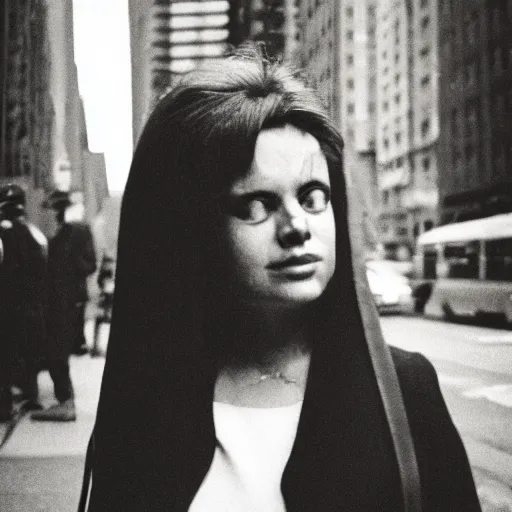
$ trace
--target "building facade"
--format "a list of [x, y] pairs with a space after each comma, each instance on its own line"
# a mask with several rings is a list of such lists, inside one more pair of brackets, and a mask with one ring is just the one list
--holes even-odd
[[409, 259], [412, 254], [416, 237], [437, 223], [438, 192], [437, 187], [437, 143], [439, 134], [438, 85], [438, 37], [437, 0], [380, 0], [377, 16], [377, 83], [376, 106], [377, 116], [376, 141], [380, 212], [379, 217], [380, 237], [388, 256], [400, 259]]
[[439, 173], [440, 209], [442, 223], [478, 218], [502, 212], [512, 212], [512, 0], [463, 0], [456, 1], [440, 0], [440, 71], [442, 79], [440, 83], [440, 108]]
[[375, 153], [375, 134], [376, 112], [375, 105], [376, 83], [376, 0], [334, 0], [321, 2], [306, 0], [300, 4], [299, 38], [297, 56], [298, 64], [306, 70], [345, 140], [344, 165], [352, 214], [351, 223], [361, 236], [363, 249], [369, 256], [378, 248], [378, 235], [376, 229], [376, 217], [377, 191]]
[[52, 184], [52, 152], [54, 133], [55, 112], [50, 92], [50, 66], [51, 54], [47, 28], [48, 15], [46, 2], [40, 1], [22, 0], [16, 3], [7, 1], [2, 3], [0, 10], [0, 26], [1, 34], [0, 49], [2, 53], [0, 76], [1, 99], [0, 112], [0, 184], [15, 182], [23, 187], [27, 195], [27, 208], [29, 216], [35, 221], [41, 223], [38, 204], [44, 196], [44, 190]]
[[[47, 234], [51, 234], [55, 226], [52, 213], [42, 208], [42, 202], [49, 191], [55, 188], [77, 191], [83, 197], [86, 208], [86, 217], [91, 218], [97, 213], [96, 206], [109, 193], [106, 187], [93, 189], [85, 186], [86, 181], [94, 179], [106, 184], [105, 166], [94, 169], [96, 173], [93, 179], [89, 163], [84, 163], [84, 156], [88, 152], [87, 133], [82, 101], [79, 94], [77, 73], [74, 57], [72, 0], [9, 0], [2, 3], [0, 10], [2, 64], [0, 74], [2, 101], [0, 108], [0, 184], [15, 182], [23, 187], [27, 195], [27, 214], [31, 221], [40, 226]], [[92, 193], [100, 195], [91, 197]]]
[[245, 16], [244, 4], [247, 0], [186, 1], [170, 0], [130, 0], [129, 5], [132, 74], [133, 130], [134, 144], [138, 139], [143, 126], [152, 108], [157, 100], [176, 80], [182, 74], [192, 69], [204, 60], [213, 59], [223, 56], [229, 44], [238, 44], [244, 37], [244, 28], [238, 21], [238, 16]]

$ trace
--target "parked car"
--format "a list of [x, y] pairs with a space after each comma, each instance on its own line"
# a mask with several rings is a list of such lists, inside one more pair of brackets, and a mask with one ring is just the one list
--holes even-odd
[[369, 286], [375, 301], [377, 308], [380, 313], [408, 313], [414, 311], [414, 300], [412, 290], [407, 278], [394, 267], [391, 262], [384, 260], [371, 260], [366, 262], [366, 269]]

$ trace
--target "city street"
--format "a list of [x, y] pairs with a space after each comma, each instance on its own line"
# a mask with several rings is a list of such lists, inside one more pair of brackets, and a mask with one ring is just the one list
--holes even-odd
[[386, 342], [404, 349], [424, 353], [436, 367], [444, 396], [467, 450], [473, 469], [484, 511], [512, 511], [512, 332], [498, 329], [450, 323], [420, 318], [388, 316], [380, 319]]
[[[0, 512], [74, 512], [77, 507], [81, 485], [86, 447], [94, 423], [104, 363], [104, 357], [91, 358], [87, 355], [80, 357], [72, 356], [71, 361], [71, 373], [76, 395], [77, 421], [68, 423], [33, 422], [27, 413], [18, 423], [12, 434], [0, 449]], [[54, 403], [53, 388], [48, 372], [41, 372], [39, 376], [40, 396], [43, 405], [48, 406]], [[99, 347], [101, 351], [105, 350], [108, 334], [108, 325], [101, 332]], [[86, 324], [86, 338], [92, 347], [92, 321]]]
[[[414, 317], [383, 316], [381, 322], [385, 338], [390, 343], [408, 350], [422, 352], [432, 361], [437, 370], [444, 395], [455, 422], [462, 436], [471, 461], [484, 512], [512, 512], [512, 347], [512, 331], [450, 323]], [[77, 391], [78, 421], [70, 424], [34, 423], [25, 415], [8, 441], [0, 450], [0, 512], [69, 512], [75, 510], [81, 482], [86, 443], [93, 424], [104, 359], [86, 356], [72, 358], [72, 375]], [[51, 381], [45, 372], [40, 377], [43, 401], [48, 405], [52, 400]], [[108, 329], [104, 329], [100, 348], [105, 348]]]

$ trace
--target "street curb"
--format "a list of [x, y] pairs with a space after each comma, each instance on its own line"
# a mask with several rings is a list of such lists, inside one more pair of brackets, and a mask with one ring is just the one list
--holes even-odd
[[7, 442], [18, 424], [22, 419], [25, 415], [29, 411], [24, 408], [26, 401], [15, 403], [14, 408], [14, 413], [12, 419], [9, 421], [0, 423], [0, 449]]

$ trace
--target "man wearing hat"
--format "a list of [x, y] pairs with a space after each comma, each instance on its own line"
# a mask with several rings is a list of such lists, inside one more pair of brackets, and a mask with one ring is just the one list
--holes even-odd
[[46, 238], [38, 228], [28, 222], [25, 217], [25, 194], [22, 188], [14, 183], [0, 187], [0, 239], [3, 246], [3, 260], [0, 264], [0, 421], [7, 421], [13, 416], [13, 401], [12, 388], [15, 378], [16, 368], [21, 360], [24, 364], [23, 380], [20, 384], [26, 400], [25, 409], [35, 409], [40, 408], [38, 401], [37, 372], [36, 364], [44, 337], [44, 283], [46, 267], [47, 247]]
[[69, 193], [62, 191], [53, 191], [43, 205], [55, 211], [58, 228], [54, 237], [50, 239], [49, 246], [47, 281], [47, 336], [45, 346], [46, 363], [53, 381], [57, 404], [45, 410], [32, 413], [32, 419], [42, 421], [74, 421], [76, 417], [73, 388], [70, 376], [69, 357], [73, 351], [77, 339], [83, 339], [84, 317], [84, 310], [88, 297], [86, 280], [96, 269], [96, 257], [91, 230], [87, 224], [78, 219], [79, 215], [72, 216], [74, 210], [79, 210], [82, 204], [74, 204]]

